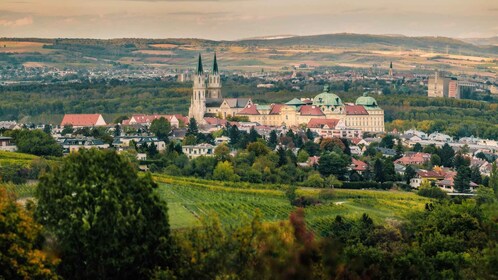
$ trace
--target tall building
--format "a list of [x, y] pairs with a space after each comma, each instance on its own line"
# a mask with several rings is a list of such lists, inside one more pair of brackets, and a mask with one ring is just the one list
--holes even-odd
[[200, 53], [199, 55], [197, 69], [193, 78], [193, 91], [191, 99], [191, 104], [189, 110], [189, 118], [194, 118], [200, 125], [205, 123], [204, 117], [219, 117], [225, 119], [234, 116], [253, 101], [249, 98], [223, 98], [221, 90], [222, 89], [221, 78], [218, 67], [217, 59], [215, 53], [214, 58], [212, 71], [206, 76], [203, 70], [202, 59]]
[[449, 95], [449, 84], [451, 80], [450, 78], [447, 78], [438, 71], [436, 71], [434, 77], [430, 77], [428, 81], [428, 97], [448, 97]]
[[199, 124], [204, 123], [204, 117], [206, 110], [206, 78], [204, 74], [201, 55], [199, 53], [197, 69], [194, 76], [193, 81], [193, 93], [191, 99], [191, 104], [189, 110], [189, 118], [194, 118]]

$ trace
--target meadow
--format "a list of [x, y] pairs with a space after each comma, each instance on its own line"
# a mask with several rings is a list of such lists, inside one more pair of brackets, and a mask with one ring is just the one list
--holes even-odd
[[0, 151], [0, 166], [5, 165], [20, 165], [24, 167], [28, 167], [34, 159], [37, 159], [38, 157], [33, 155], [15, 152], [16, 153], [12, 152]]
[[[265, 185], [254, 184], [249, 188], [243, 184], [239, 187], [232, 183], [183, 178], [160, 176], [155, 176], [155, 180], [159, 183], [158, 193], [168, 204], [171, 228], [176, 229], [195, 227], [200, 224], [199, 220], [208, 215], [217, 215], [224, 226], [237, 226], [250, 219], [258, 208], [261, 212], [263, 220], [271, 222], [286, 220], [295, 207], [291, 206], [285, 194], [283, 185], [281, 190], [276, 187], [272, 189]], [[397, 191], [359, 190], [350, 190], [338, 189], [334, 190], [332, 195], [323, 196], [323, 189], [301, 188], [297, 191], [298, 196], [302, 195], [319, 199], [321, 202], [317, 205], [305, 208], [306, 220], [311, 229], [317, 233], [323, 233], [338, 214], [350, 218], [359, 218], [364, 212], [376, 221], [382, 223], [393, 221], [403, 221], [410, 212], [417, 211], [422, 211], [429, 199], [418, 196], [414, 193]]]

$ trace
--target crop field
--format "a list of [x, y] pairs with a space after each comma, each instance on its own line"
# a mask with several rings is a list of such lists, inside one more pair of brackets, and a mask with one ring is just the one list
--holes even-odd
[[[159, 194], [168, 203], [171, 228], [181, 228], [194, 227], [199, 224], [199, 219], [205, 216], [217, 214], [224, 226], [238, 225], [243, 221], [252, 217], [258, 208], [261, 212], [264, 221], [279, 221], [288, 219], [289, 215], [296, 208], [291, 206], [282, 190], [236, 188], [225, 186], [222, 182], [193, 180], [183, 179], [161, 178], [155, 177], [159, 184]], [[329, 199], [322, 199], [320, 204], [305, 209], [307, 223], [317, 233], [324, 232], [338, 214], [350, 218], [358, 218], [365, 212], [378, 222], [389, 220], [403, 220], [406, 215], [414, 211], [421, 211], [429, 200], [413, 193], [390, 191], [360, 190], [343, 190], [337, 189], [333, 198]], [[298, 189], [297, 195], [318, 197], [322, 189]]]
[[0, 166], [5, 165], [21, 165], [26, 167], [30, 165], [30, 164], [34, 159], [38, 158], [37, 156], [26, 154], [14, 152], [10, 152], [0, 151]]

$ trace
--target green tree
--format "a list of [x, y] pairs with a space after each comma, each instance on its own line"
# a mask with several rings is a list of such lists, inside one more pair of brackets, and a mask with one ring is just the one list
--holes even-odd
[[12, 133], [12, 136], [18, 148], [19, 152], [31, 154], [41, 156], [62, 156], [62, 147], [49, 135], [40, 130], [17, 130]]
[[441, 166], [442, 162], [440, 156], [436, 154], [432, 154], [430, 160], [430, 164], [431, 162], [432, 166]]
[[475, 183], [477, 184], [481, 184], [482, 183], [482, 179], [480, 171], [478, 166], [476, 165], [475, 165], [471, 167], [471, 173], [470, 180]]
[[230, 159], [230, 149], [226, 143], [222, 143], [215, 148], [214, 153], [218, 161], [226, 161]]
[[312, 131], [308, 128], [306, 131], [306, 137], [307, 137], [309, 141], [313, 141], [314, 139], [314, 135]]
[[454, 150], [446, 143], [445, 143], [439, 152], [439, 156], [441, 160], [442, 165], [445, 167], [452, 167], [455, 154]]
[[69, 279], [132, 279], [147, 278], [153, 268], [167, 265], [171, 243], [166, 204], [158, 196], [154, 190], [157, 186], [150, 175], [139, 176], [128, 160], [112, 151], [102, 151], [91, 149], [72, 154], [65, 158], [60, 165], [41, 177], [37, 191], [38, 205], [36, 211], [36, 217], [54, 237], [63, 260], [58, 268], [62, 276]]
[[43, 132], [44, 132], [49, 135], [51, 135], [52, 129], [51, 125], [50, 124], [46, 124], [44, 127]]
[[222, 161], [224, 162], [218, 162], [213, 172], [213, 179], [223, 181], [238, 181], [239, 177], [239, 176], [235, 174], [234, 169], [231, 163], [227, 161]]
[[161, 117], [161, 118], [153, 120], [150, 126], [150, 131], [154, 133], [160, 141], [161, 140], [167, 142], [168, 140], [168, 135], [170, 134], [171, 130], [171, 126], [170, 122], [163, 117]]
[[257, 157], [263, 155], [267, 155], [270, 151], [267, 147], [263, 142], [257, 141], [258, 142], [253, 142], [248, 145], [247, 147], [247, 151], [254, 154]]
[[114, 136], [117, 137], [121, 136], [121, 126], [118, 124], [117, 123], [114, 127]]
[[307, 162], [309, 158], [309, 154], [304, 149], [300, 149], [298, 152], [297, 159], [298, 162], [302, 163]]
[[393, 148], [395, 144], [394, 141], [394, 136], [393, 136], [389, 134], [387, 135], [381, 139], [381, 142], [379, 144], [380, 147], [383, 147], [391, 149]]
[[192, 135], [196, 137], [199, 132], [198, 130], [198, 126], [196, 121], [195, 118], [190, 118], [189, 123], [186, 134], [187, 136]]
[[319, 166], [318, 167], [318, 171], [325, 177], [332, 175], [336, 176], [338, 178], [343, 178], [347, 171], [346, 167], [348, 164], [341, 156], [334, 152], [330, 153], [326, 153], [321, 156], [318, 162]]
[[498, 199], [498, 169], [497, 164], [495, 161], [492, 166], [492, 169], [489, 178], [489, 187], [491, 187], [494, 191], [495, 195]]
[[384, 171], [384, 165], [381, 159], [377, 158], [375, 162], [374, 163], [374, 177], [375, 181], [379, 182], [383, 182], [386, 181]]
[[268, 141], [268, 145], [272, 150], [275, 149], [278, 143], [278, 138], [277, 134], [275, 130], [272, 130], [270, 133]]
[[422, 152], [423, 148], [421, 144], [420, 143], [416, 143], [413, 148], [413, 151], [416, 152]]
[[469, 192], [470, 187], [471, 173], [471, 169], [467, 166], [462, 166], [457, 170], [457, 174], [454, 179], [454, 188], [457, 192], [464, 193]]
[[63, 129], [61, 133], [63, 135], [71, 134], [75, 131], [74, 130], [72, 125], [64, 125]]
[[405, 170], [404, 174], [404, 178], [407, 184], [409, 184], [411, 179], [414, 178], [417, 173], [416, 172], [414, 168], [410, 165], [408, 165]]

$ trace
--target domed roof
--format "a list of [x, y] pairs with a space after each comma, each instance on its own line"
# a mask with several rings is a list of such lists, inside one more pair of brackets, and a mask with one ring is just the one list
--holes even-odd
[[354, 103], [357, 105], [361, 105], [367, 107], [365, 108], [372, 107], [377, 107], [378, 105], [377, 101], [372, 97], [368, 96], [367, 93], [364, 93], [363, 96], [357, 98], [356, 102]]
[[314, 97], [312, 105], [319, 106], [338, 106], [343, 105], [342, 100], [336, 94], [330, 93], [327, 84], [324, 88], [324, 92], [321, 93]]

